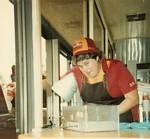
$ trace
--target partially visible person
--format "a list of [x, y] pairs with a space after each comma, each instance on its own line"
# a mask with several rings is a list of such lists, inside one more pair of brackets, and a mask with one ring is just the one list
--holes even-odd
[[12, 65], [11, 70], [11, 81], [14, 82], [16, 81], [16, 66], [14, 65]]
[[9, 100], [10, 102], [11, 100], [12, 108], [10, 109], [14, 110], [15, 108], [15, 103], [16, 89], [16, 83], [14, 82], [10, 83], [7, 85], [7, 96], [9, 97], [7, 97]]
[[[103, 55], [102, 51], [97, 48], [93, 40], [89, 38], [82, 38], [78, 40], [73, 44], [73, 62], [75, 66], [68, 72], [62, 77], [64, 77], [70, 74], [71, 73], [73, 73], [77, 82], [79, 91], [80, 91], [80, 95], [84, 103], [84, 104], [89, 103], [101, 104], [106, 105], [118, 105], [118, 108], [120, 116], [120, 122], [132, 122], [138, 120], [138, 99], [137, 86], [135, 81], [133, 77], [125, 65], [121, 61], [117, 60], [110, 59], [106, 59]], [[133, 112], [134, 109], [134, 114]]]
[[42, 80], [43, 94], [43, 124], [46, 125], [47, 125], [48, 121], [46, 120], [48, 119], [47, 116], [47, 104], [48, 106], [47, 102], [47, 99], [50, 95], [51, 97], [51, 87], [49, 83], [48, 82], [47, 77], [45, 73], [43, 73], [42, 76]]
[[43, 94], [43, 107], [46, 108], [47, 106], [47, 97], [50, 96], [51, 96], [51, 90], [50, 92], [51, 88], [51, 87], [49, 83], [48, 82], [47, 78], [45, 74], [42, 74], [42, 80]]
[[8, 95], [10, 102], [11, 100], [12, 108], [12, 112], [15, 108], [15, 102], [16, 88], [16, 66], [14, 65], [12, 65], [11, 70], [11, 76], [10, 74], [11, 81], [12, 82], [7, 85], [7, 97]]
[[46, 108], [47, 106], [47, 87], [48, 85], [47, 80], [45, 75], [43, 73], [42, 77], [42, 81], [43, 93], [43, 108]]

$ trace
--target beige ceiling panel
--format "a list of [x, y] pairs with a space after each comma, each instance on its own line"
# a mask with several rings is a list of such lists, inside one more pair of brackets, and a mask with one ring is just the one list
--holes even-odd
[[62, 36], [67, 40], [69, 44], [71, 44], [83, 34], [83, 9], [82, 0], [41, 0], [41, 8], [42, 14], [46, 19], [59, 33]]

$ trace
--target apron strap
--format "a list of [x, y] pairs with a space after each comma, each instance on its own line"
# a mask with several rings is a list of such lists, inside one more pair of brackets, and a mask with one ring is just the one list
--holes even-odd
[[107, 61], [104, 57], [104, 60], [103, 58], [101, 64], [102, 62], [102, 68], [105, 74], [108, 70], [111, 62], [109, 59]]

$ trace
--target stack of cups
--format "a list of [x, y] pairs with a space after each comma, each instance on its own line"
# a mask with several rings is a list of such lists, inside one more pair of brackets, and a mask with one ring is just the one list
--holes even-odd
[[150, 122], [150, 104], [149, 93], [145, 92], [143, 94], [143, 122]]

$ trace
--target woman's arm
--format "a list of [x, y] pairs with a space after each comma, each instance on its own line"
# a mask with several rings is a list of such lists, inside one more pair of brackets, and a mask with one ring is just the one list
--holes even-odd
[[137, 89], [134, 90], [130, 92], [125, 94], [124, 97], [125, 97], [124, 101], [121, 102], [118, 106], [119, 114], [121, 114], [129, 110], [133, 107], [137, 105], [139, 101], [139, 99]]

